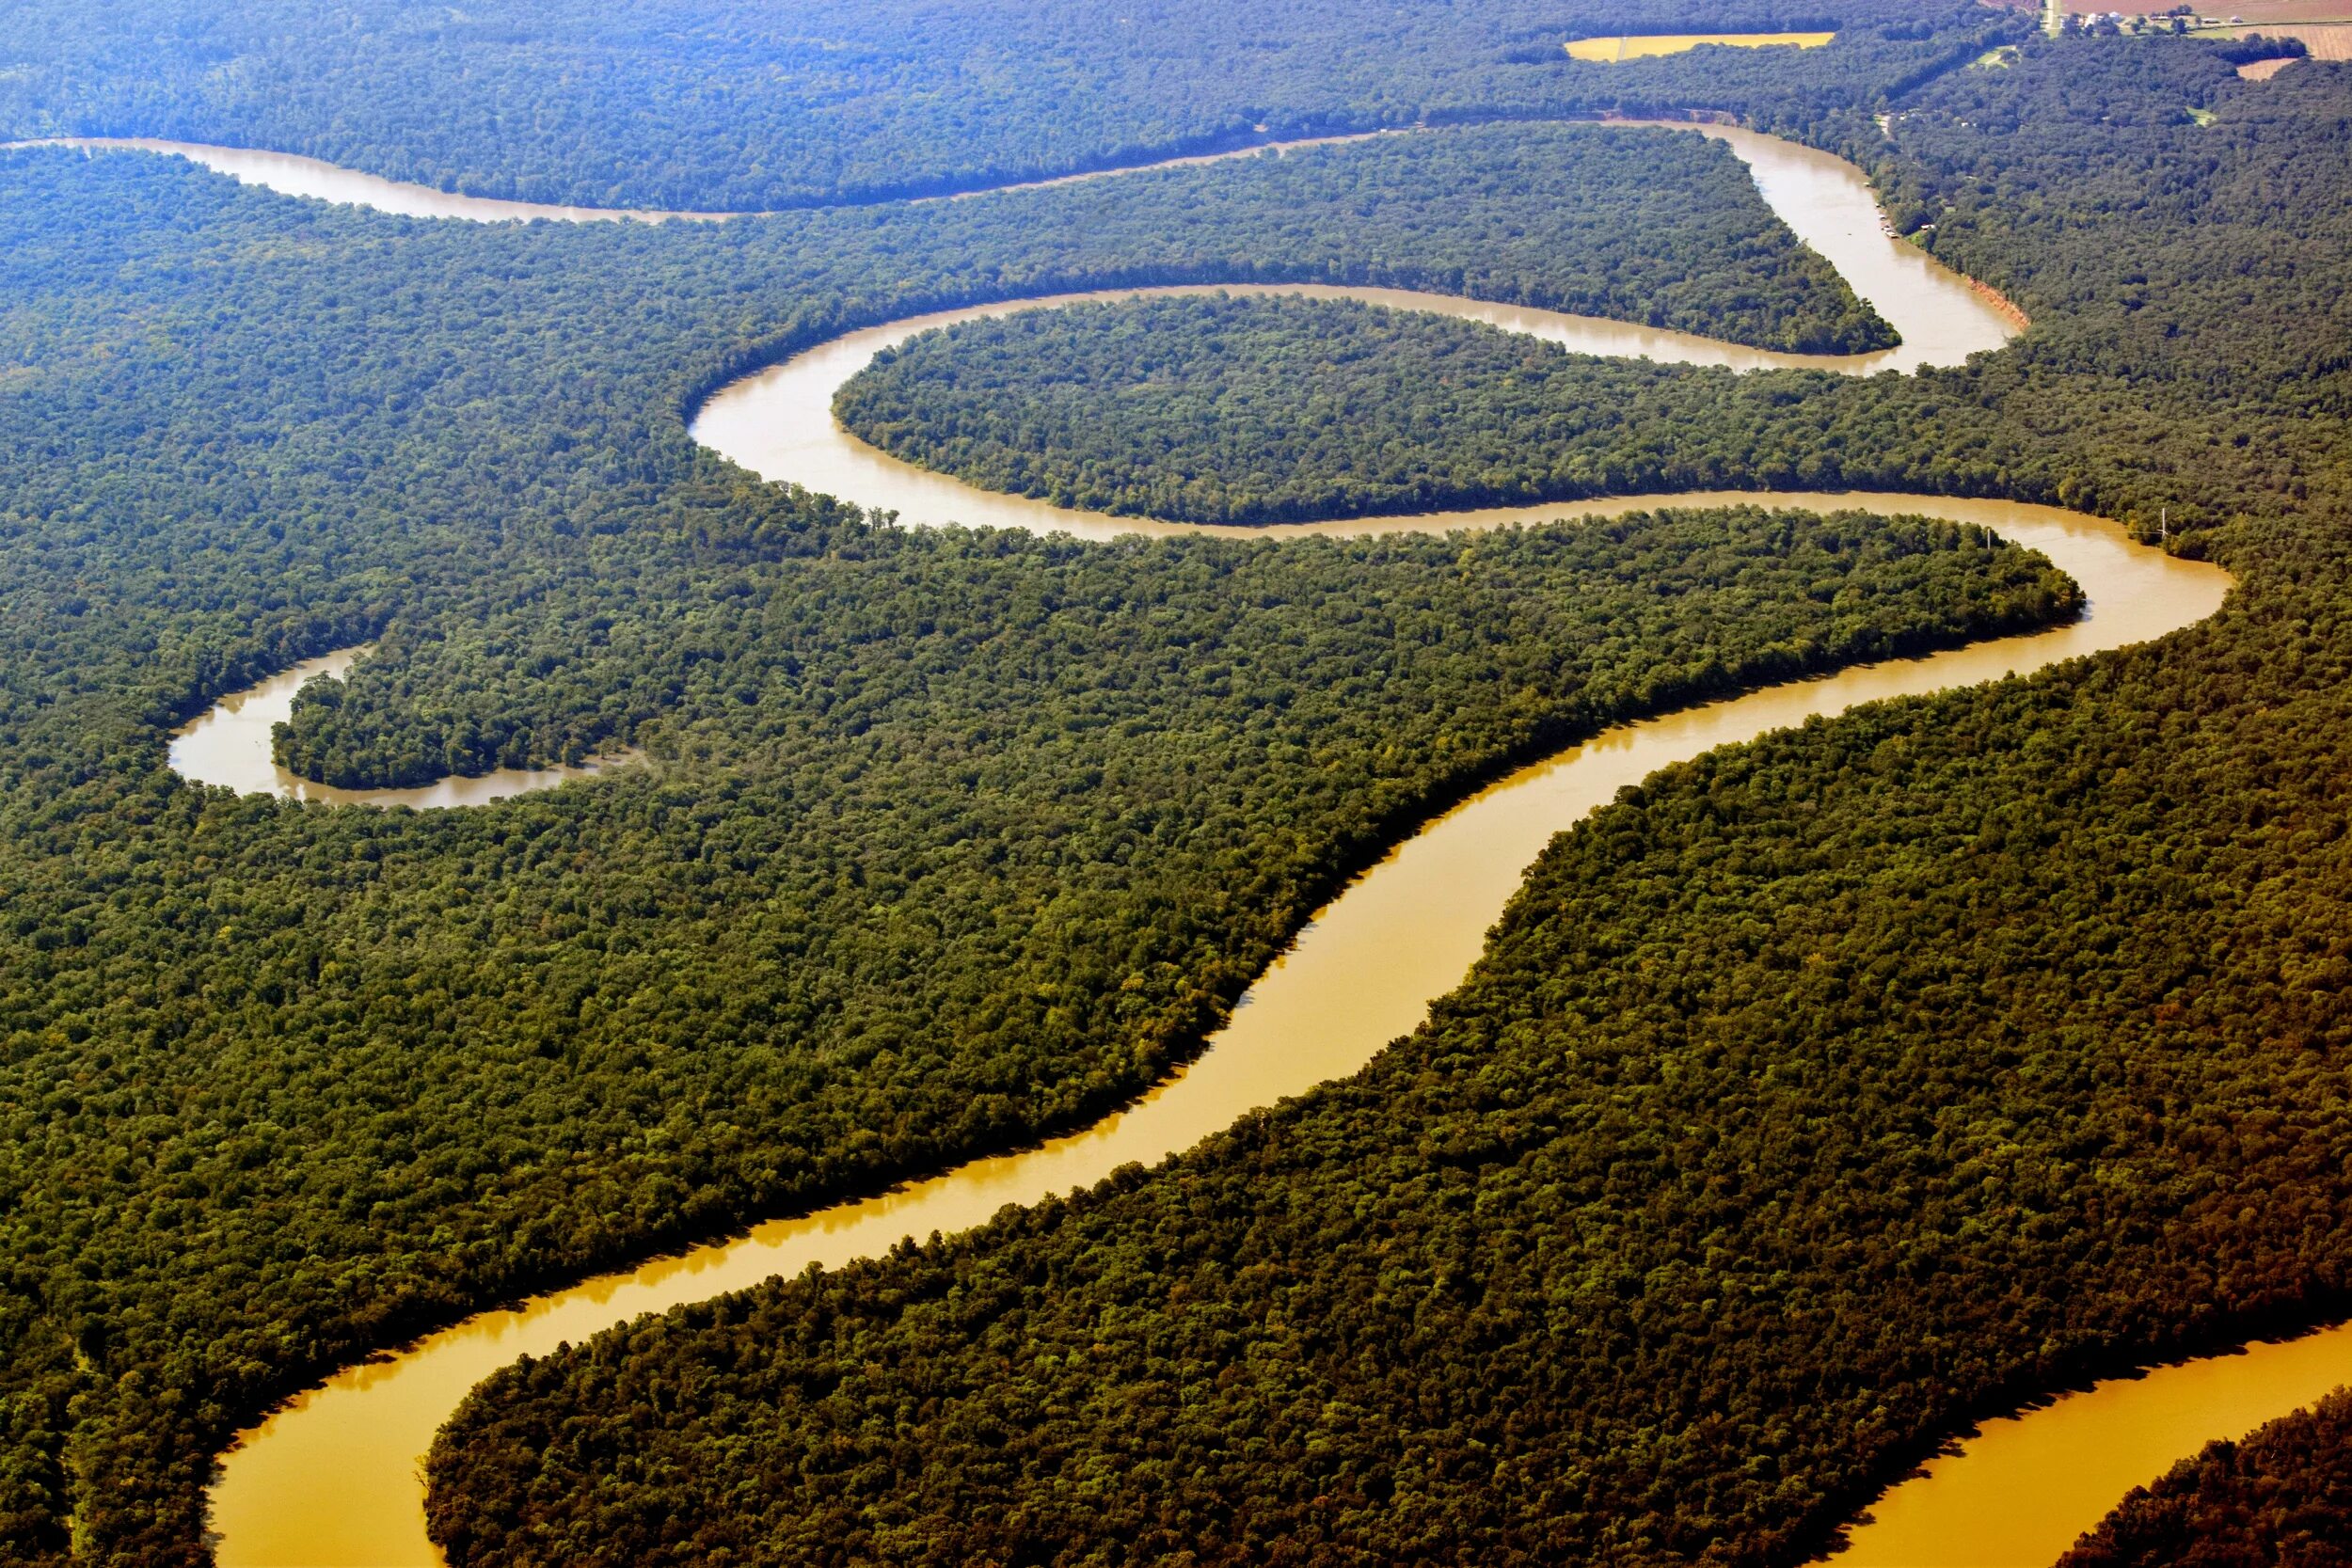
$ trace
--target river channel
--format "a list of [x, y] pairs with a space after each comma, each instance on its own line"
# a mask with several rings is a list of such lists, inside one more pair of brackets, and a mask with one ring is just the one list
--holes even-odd
[[302, 662], [225, 698], [174, 734], [167, 755], [171, 768], [197, 783], [313, 802], [429, 809], [475, 806], [594, 776], [634, 759], [628, 754], [544, 769], [509, 768], [471, 777], [452, 776], [415, 787], [343, 789], [310, 781], [278, 765], [273, 756], [273, 728], [290, 718], [296, 690], [313, 677], [342, 677], [368, 648], [358, 645]]
[[[1248, 1112], [1359, 1069], [1460, 980], [1527, 866], [1555, 833], [1659, 768], [1864, 702], [1931, 693], [2162, 636], [2214, 613], [2231, 585], [2226, 573], [2138, 545], [2110, 522], [2047, 507], [1921, 496], [1737, 492], [1626, 499], [1327, 524], [1252, 536], [1488, 528], [1532, 520], [1606, 516], [1649, 506], [1751, 503], [1922, 514], [1991, 529], [2048, 557], [2088, 590], [2087, 612], [2067, 626], [1771, 689], [1608, 731], [1495, 784], [1426, 826], [1324, 908], [1247, 994], [1199, 1059], [1142, 1100], [1077, 1134], [553, 1292], [460, 1323], [303, 1392], [238, 1437], [210, 1494], [215, 1543], [223, 1568], [428, 1568], [441, 1560], [424, 1534], [418, 1460], [463, 1395], [490, 1371], [629, 1320], [818, 1263], [831, 1267], [1100, 1180], [1121, 1164], [1163, 1161]], [[2002, 1423], [1890, 1494], [1838, 1563], [1851, 1568], [2042, 1567], [2134, 1485], [2205, 1442], [2300, 1407], [2352, 1372], [2352, 1332], [2113, 1383]], [[1467, 315], [1589, 351], [1735, 366], [1798, 363], [1858, 373], [1957, 362], [2014, 334], [2013, 313], [1883, 231], [1866, 182], [1850, 165], [1754, 134], [1707, 127], [1746, 159], [1772, 207], [1904, 335], [1901, 349], [1841, 359], [1780, 356], [1614, 324], [1385, 291], [1297, 290]], [[695, 420], [696, 436], [756, 472], [899, 513], [903, 524], [994, 524], [1100, 536], [1176, 529], [980, 493], [866, 449], [832, 424], [832, 392], [882, 347], [952, 318], [1057, 303], [1027, 300], [886, 325], [839, 340], [721, 390]]]
[[[90, 152], [131, 150], [180, 157], [235, 180], [285, 195], [366, 208], [393, 215], [481, 222], [714, 222], [763, 214], [585, 207], [470, 196], [361, 172], [310, 157], [267, 150], [145, 137], [66, 136], [0, 144], [0, 149], [55, 147]], [[1174, 157], [1136, 167], [1168, 168], [1347, 142], [1392, 133], [1372, 132], [1327, 136], [1262, 141], [1214, 152]], [[917, 202], [1048, 187], [1136, 172], [1136, 168], [1119, 167], [1022, 182], [973, 192], [913, 198]]]
[[[1498, 784], [1426, 827], [1330, 903], [1248, 992], [1201, 1058], [1141, 1101], [1078, 1134], [871, 1198], [759, 1227], [748, 1235], [536, 1298], [516, 1310], [485, 1313], [301, 1395], [241, 1437], [211, 1495], [222, 1568], [427, 1568], [440, 1560], [424, 1534], [418, 1458], [471, 1386], [521, 1354], [543, 1354], [634, 1317], [821, 1264], [833, 1267], [885, 1250], [898, 1240], [969, 1228], [999, 1210], [1093, 1183], [1126, 1163], [1154, 1164], [1230, 1124], [1237, 1116], [1358, 1070], [1459, 982], [1528, 865], [1555, 833], [1661, 767], [1861, 703], [1966, 685], [2161, 635], [2211, 614], [2230, 585], [2224, 573], [2131, 543], [2115, 524], [2052, 509], [1923, 497], [1754, 495], [1715, 499], [1918, 512], [1987, 526], [2048, 556], [2090, 591], [2088, 613], [2064, 627], [1790, 684], [1612, 730]], [[1586, 516], [1651, 503], [1619, 500], [1581, 509]], [[2092, 1520], [2122, 1494], [2119, 1487], [2094, 1501]]]

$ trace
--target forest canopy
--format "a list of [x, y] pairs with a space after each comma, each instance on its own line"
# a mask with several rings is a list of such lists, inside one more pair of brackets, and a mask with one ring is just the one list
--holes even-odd
[[[307, 154], [382, 175], [488, 196], [631, 207], [761, 210], [964, 189], [1308, 134], [1609, 110], [1704, 106], [1777, 120], [1824, 102], [1860, 103], [1966, 59], [2024, 26], [2023, 19], [1976, 6], [1900, 0], [1465, 0], [1436, 7], [1344, 0], [1295, 8], [1241, 0], [1130, 0], [1112, 12], [1084, 0], [865, 0], [848, 7], [826, 0], [478, 0], [461, 8], [364, 0], [325, 8], [300, 0], [153, 0], [134, 6], [21, 0], [0, 14], [0, 135], [142, 135]], [[1581, 35], [1791, 28], [1836, 27], [1831, 47], [1797, 52], [1715, 49], [1616, 67], [1571, 60], [1562, 45]]]
[[433, 1528], [460, 1565], [808, 1560], [1792, 1563], [1811, 1557], [1870, 1496], [1970, 1418], [2065, 1383], [2332, 1314], [2352, 1304], [2352, 1055], [2346, 736], [2352, 736], [2352, 477], [2344, 461], [2352, 193], [2341, 177], [2352, 72], [2309, 66], [2256, 85], [2200, 43], [2027, 40], [2014, 65], [1920, 85], [1880, 124], [1859, 104], [1816, 132], [1874, 168], [1902, 230], [2026, 306], [2035, 325], [2013, 349], [1959, 369], [1861, 385], [1592, 365], [1593, 385], [1643, 387], [1643, 427], [1687, 447], [1711, 441], [1722, 399], [1754, 396], [1724, 477], [1790, 469], [2091, 505], [2230, 562], [2243, 584], [2218, 617], [2169, 639], [2016, 681], [1871, 708], [1670, 768], [1554, 842], [1465, 986], [1361, 1075], [1251, 1118], [1168, 1164], [892, 1256], [680, 1308], [500, 1374], [478, 1390], [431, 1456]]
[[[982, 486], [1088, 510], [1201, 523], [1256, 525], [1711, 487], [1762, 467], [1737, 447], [1781, 435], [1771, 409], [1788, 385], [1810, 391], [1826, 372], [1788, 372], [1772, 379], [1592, 357], [1517, 332], [1421, 311], [1352, 302], [1259, 297], [1183, 297], [1081, 305], [934, 328], [882, 355], [841, 388], [834, 409], [845, 428], [886, 452]], [[1810, 483], [1812, 473], [1763, 473], [1759, 483]]]
[[2057, 1568], [2337, 1568], [2352, 1561], [2352, 1391], [2338, 1389], [2312, 1408], [2269, 1423], [2240, 1441], [2218, 1440], [2145, 1487], [2135, 1489], [2113, 1513], [2061, 1559]]
[[[262, 194], [167, 159], [38, 150], [0, 156], [0, 1557], [156, 1566], [202, 1560], [201, 1486], [230, 1432], [319, 1370], [538, 1283], [1037, 1137], [1131, 1097], [1186, 1054], [1312, 909], [1415, 821], [1506, 767], [1621, 713], [2071, 613], [2076, 599], [2040, 562], [1936, 525], [1735, 511], [1457, 541], [1116, 544], [897, 529], [791, 487], [758, 483], [693, 445], [681, 416], [700, 388], [845, 327], [977, 299], [1137, 282], [1342, 277], [1537, 297], [1596, 277], [1594, 201], [1548, 152], [1633, 133], [1506, 125], [965, 201], [706, 226], [473, 226], [383, 218]], [[378, 780], [636, 739], [646, 768], [477, 812], [318, 810], [195, 787], [165, 766], [169, 728], [261, 674], [361, 640], [377, 646], [292, 741], [319, 771]], [[1447, 148], [1507, 150], [1525, 135], [1524, 179], [1465, 189]], [[1794, 312], [1847, 307], [1805, 287], [1780, 295]], [[1712, 175], [1660, 134], [1661, 167]]]
[[[209, 1457], [234, 1426], [319, 1370], [525, 1288], [1070, 1126], [1131, 1095], [1183, 1055], [1336, 881], [1447, 799], [1615, 713], [2069, 610], [2038, 563], [1919, 525], [1734, 511], [1458, 544], [1116, 544], [905, 531], [734, 469], [691, 444], [681, 413], [727, 376], [856, 325], [963, 303], [1149, 281], [1364, 280], [1534, 299], [1598, 276], [1592, 204], [1543, 151], [1592, 132], [1506, 124], [1014, 196], [703, 227], [433, 226], [275, 198], [159, 159], [0, 155], [0, 1543], [31, 1562], [198, 1563]], [[1532, 1517], [1578, 1549], [1635, 1559], [1787, 1557], [1968, 1411], [2065, 1376], [2341, 1302], [2344, 779], [2344, 71], [2313, 65], [2253, 85], [2200, 43], [2031, 42], [2010, 69], [1934, 77], [1951, 32], [1842, 18], [1842, 44], [1781, 58], [1689, 59], [1681, 85], [1867, 162], [1905, 231], [2027, 305], [2034, 332], [1969, 368], [1866, 385], [1756, 377], [1724, 483], [1801, 476], [2070, 501], [2228, 559], [2247, 586], [2222, 620], [2153, 650], [1808, 730], [1663, 781], [1557, 850], [1476, 986], [1376, 1078], [1240, 1129], [1214, 1157], [872, 1268], [758, 1291], [531, 1368], [491, 1388], [437, 1463], [437, 1519], [469, 1555], [638, 1550], [632, 1518], [689, 1540], [846, 1539], [857, 1518], [715, 1485], [706, 1410], [813, 1492], [889, 1482], [913, 1363], [998, 1376], [987, 1313], [1037, 1324], [1025, 1373], [958, 1407], [956, 1436], [1083, 1456], [1172, 1439], [1159, 1346], [1216, 1361], [1184, 1442], [1276, 1433], [1325, 1490], [1266, 1496], [1263, 1465], [1220, 1480], [1192, 1541], [1512, 1542]], [[824, 166], [757, 163], [709, 128], [756, 118], [587, 72], [413, 71], [381, 117], [347, 116], [341, 74], [417, 64], [309, 36], [297, 60], [203, 38], [94, 71], [7, 72], [6, 94], [92, 92], [91, 128], [271, 131], [463, 178], [715, 203], [877, 188]], [[325, 812], [194, 788], [164, 766], [169, 726], [264, 672], [363, 639], [379, 649], [293, 738], [311, 767], [372, 780], [641, 739], [645, 770], [474, 814]], [[1172, 1470], [1132, 1469], [1115, 1517], [1089, 1491], [978, 1466], [892, 1491], [894, 1543], [952, 1557], [986, 1530], [1089, 1546], [1196, 1523]], [[913, 98], [885, 180], [999, 166], [1006, 141]], [[1644, 418], [1701, 454], [1725, 378], [1659, 372]], [[615, 1433], [680, 1465], [630, 1492], [535, 1464]], [[17, 8], [9, 60], [68, 54], [112, 12]], [[529, 136], [485, 135], [481, 108], [524, 81], [563, 87]], [[1495, 1458], [1578, 1414], [1549, 1496]], [[1526, 179], [1465, 189], [1449, 153], [1527, 138]], [[787, 1396], [808, 1367], [845, 1370], [821, 1409]], [[1369, 1411], [1452, 1436], [1412, 1454]], [[1849, 305], [1776, 287], [1788, 323]], [[1545, 1338], [1555, 1286], [1592, 1331]], [[1174, 1311], [1162, 1280], [1213, 1247]], [[965, 1504], [983, 1481], [1030, 1521]], [[660, 1397], [579, 1404], [621, 1378]], [[1284, 1299], [1268, 1259], [1310, 1259]]]
[[[2345, 430], [2337, 345], [2352, 337], [2352, 304], [2335, 286], [2334, 246], [2352, 242], [2340, 194], [2341, 73], [2252, 85], [2236, 79], [2226, 50], [2167, 40], [2117, 42], [2003, 72], [1962, 72], [1915, 99], [1883, 131], [1868, 119], [1845, 125], [1837, 146], [1875, 171], [1899, 221], [1943, 259], [2014, 296], [2038, 325], [2012, 349], [1965, 367], [1866, 380], [1799, 370], [1751, 373], [1588, 357], [1461, 322], [1337, 303], [1177, 300], [1118, 304], [969, 324], [913, 340], [844, 388], [838, 410], [850, 428], [889, 451], [984, 485], [1119, 513], [1242, 523], [1728, 486], [1921, 490], [2088, 506], [2131, 519], [2148, 534], [2209, 527], [2265, 493], [2299, 500], [2341, 476]], [[2064, 245], [2029, 244], [2033, 226], [2068, 234]]]

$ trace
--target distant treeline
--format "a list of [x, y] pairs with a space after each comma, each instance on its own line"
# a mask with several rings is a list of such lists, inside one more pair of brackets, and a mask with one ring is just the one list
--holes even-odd
[[[2015, 348], [1965, 369], [1862, 386], [1762, 376], [1742, 385], [1774, 461], [2051, 496], [2179, 530], [2243, 573], [2243, 587], [2215, 620], [2152, 645], [1927, 701], [1879, 705], [1669, 768], [1553, 845], [1464, 987], [1360, 1076], [1244, 1122], [1172, 1163], [921, 1248], [687, 1307], [501, 1373], [478, 1391], [431, 1456], [433, 1525], [460, 1565], [718, 1560], [1795, 1563], [1959, 1423], [2066, 1382], [2352, 1304], [2352, 473], [2344, 461], [2352, 191], [2342, 176], [2352, 73], [2311, 65], [2255, 85], [2193, 41], [2027, 40], [2019, 63], [1931, 85], [1884, 133], [1860, 111], [1823, 129], [1874, 164], [1936, 249], [2026, 304], [2036, 325]], [[1661, 438], [1705, 442], [1718, 376], [1639, 371]]]
[[[1874, 98], [1960, 63], [2026, 26], [2024, 17], [1945, 0], [1474, 0], [1406, 8], [1367, 0], [1271, 7], [1257, 0], [1136, 0], [1110, 12], [1086, 0], [978, 0], [945, 7], [915, 0], [672, 0], [617, 8], [600, 0], [492, 0], [457, 8], [363, 0], [326, 9], [303, 0], [155, 0], [128, 12], [70, 0], [22, 0], [0, 13], [0, 135], [150, 135], [309, 154], [390, 177], [489, 196], [636, 207], [756, 210], [964, 189], [1328, 131], [1602, 110], [1711, 107], [1778, 121]], [[1629, 32], [1777, 31], [1836, 27], [1838, 40], [1820, 51], [1713, 49], [1623, 66], [1569, 60], [1568, 39]]]

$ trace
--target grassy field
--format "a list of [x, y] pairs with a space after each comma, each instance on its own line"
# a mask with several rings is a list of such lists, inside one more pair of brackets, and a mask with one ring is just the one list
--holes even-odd
[[1754, 47], [1779, 45], [1811, 48], [1826, 45], [1836, 36], [1834, 32], [1786, 32], [1778, 33], [1684, 35], [1647, 35], [1584, 39], [1566, 44], [1566, 52], [1579, 60], [1609, 63], [1678, 54], [1705, 44]]

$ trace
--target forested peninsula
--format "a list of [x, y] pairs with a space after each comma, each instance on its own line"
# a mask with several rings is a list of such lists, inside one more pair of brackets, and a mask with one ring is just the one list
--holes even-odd
[[842, 388], [834, 407], [845, 428], [884, 451], [986, 488], [1030, 496], [1063, 507], [1209, 524], [1255, 525], [1754, 484], [1796, 488], [1848, 483], [1811, 451], [1759, 463], [1761, 444], [1784, 438], [1774, 392], [1827, 373], [1793, 372], [1759, 386], [1754, 372], [1717, 372], [1693, 387], [1682, 368], [1602, 359], [1478, 323], [1349, 301], [1215, 297], [1089, 304], [935, 328], [883, 355]]
[[2219, 617], [2185, 634], [2025, 680], [1873, 708], [1672, 768], [1555, 843], [1462, 990], [1360, 1076], [1254, 1117], [1167, 1165], [888, 1258], [684, 1308], [492, 1378], [434, 1450], [432, 1521], [458, 1564], [767, 1560], [1793, 1563], [1959, 1423], [2073, 1380], [2342, 1311], [2352, 1297], [2347, 804], [2352, 723], [2352, 473], [2345, 468], [2352, 194], [2341, 176], [2352, 90], [2342, 67], [2240, 83], [2220, 53], [2188, 40], [2031, 40], [2011, 67], [1952, 72], [1885, 107], [1822, 116], [1811, 133], [1873, 167], [1903, 229], [2025, 306], [2035, 326], [2013, 349], [1957, 370], [1874, 383], [1591, 365], [1604, 392], [1638, 377], [1661, 442], [1706, 443], [1723, 398], [1753, 399], [1758, 435], [1723, 466], [2089, 504], [2233, 565], [2243, 585]]
[[[1401, 139], [964, 202], [669, 228], [434, 225], [291, 202], [138, 154], [0, 155], [0, 438], [9, 455], [0, 518], [0, 1556], [22, 1562], [199, 1563], [209, 1457], [236, 1426], [324, 1369], [533, 1285], [1066, 1128], [1134, 1095], [1183, 1056], [1324, 896], [1414, 822], [1514, 762], [1625, 713], [2071, 613], [2074, 593], [2038, 562], [1943, 526], [1736, 511], [1482, 537], [1263, 546], [915, 532], [732, 469], [692, 444], [683, 411], [733, 373], [851, 326], [965, 301], [1136, 282], [1362, 279], [1542, 300], [1610, 273], [1593, 195], [1546, 163], [1585, 135], [1656, 155], [1725, 245], [1789, 256], [1684, 139], [1568, 126], [1447, 131], [1467, 155], [1530, 138], [1518, 180], [1465, 193], [1454, 156]], [[377, 783], [635, 740], [647, 768], [476, 812], [326, 810], [193, 787], [165, 766], [168, 729], [263, 673], [363, 640], [376, 651], [306, 705], [284, 745], [316, 771]], [[1841, 320], [1854, 305], [1813, 269], [1772, 290], [1762, 323]]]
[[[2156, 531], [2197, 529], [2242, 509], [2249, 487], [2295, 499], [2339, 461], [2345, 432], [2318, 374], [2344, 309], [2324, 238], [2340, 199], [2332, 77], [2319, 73], [2268, 98], [2253, 98], [2222, 50], [2185, 43], [2033, 71], [1966, 71], [1916, 96], [1889, 135], [1832, 118], [1821, 129], [1894, 193], [1888, 203], [1922, 243], [1972, 277], [1998, 278], [2042, 325], [2013, 351], [1968, 368], [1859, 381], [1804, 370], [1744, 372], [1589, 357], [1471, 324], [1335, 301], [1154, 300], [1021, 315], [926, 333], [884, 356], [843, 388], [837, 410], [848, 428], [887, 451], [984, 486], [1114, 513], [1233, 524], [1722, 487], [1915, 489], [2092, 506]], [[2035, 257], [1988, 196], [1994, 190], [2057, 237]], [[2231, 265], [2208, 275], [2180, 230], [2209, 223]], [[2113, 236], [2070, 221], [2088, 210], [2148, 223]], [[2225, 104], [2229, 119], [2202, 139], [2189, 110]]]
[[2126, 1498], [2109, 1518], [2061, 1559], [2057, 1568], [2331, 1568], [2352, 1561], [2352, 1392], [2340, 1389], [2311, 1410], [2270, 1423], [2240, 1441], [2218, 1441]]

